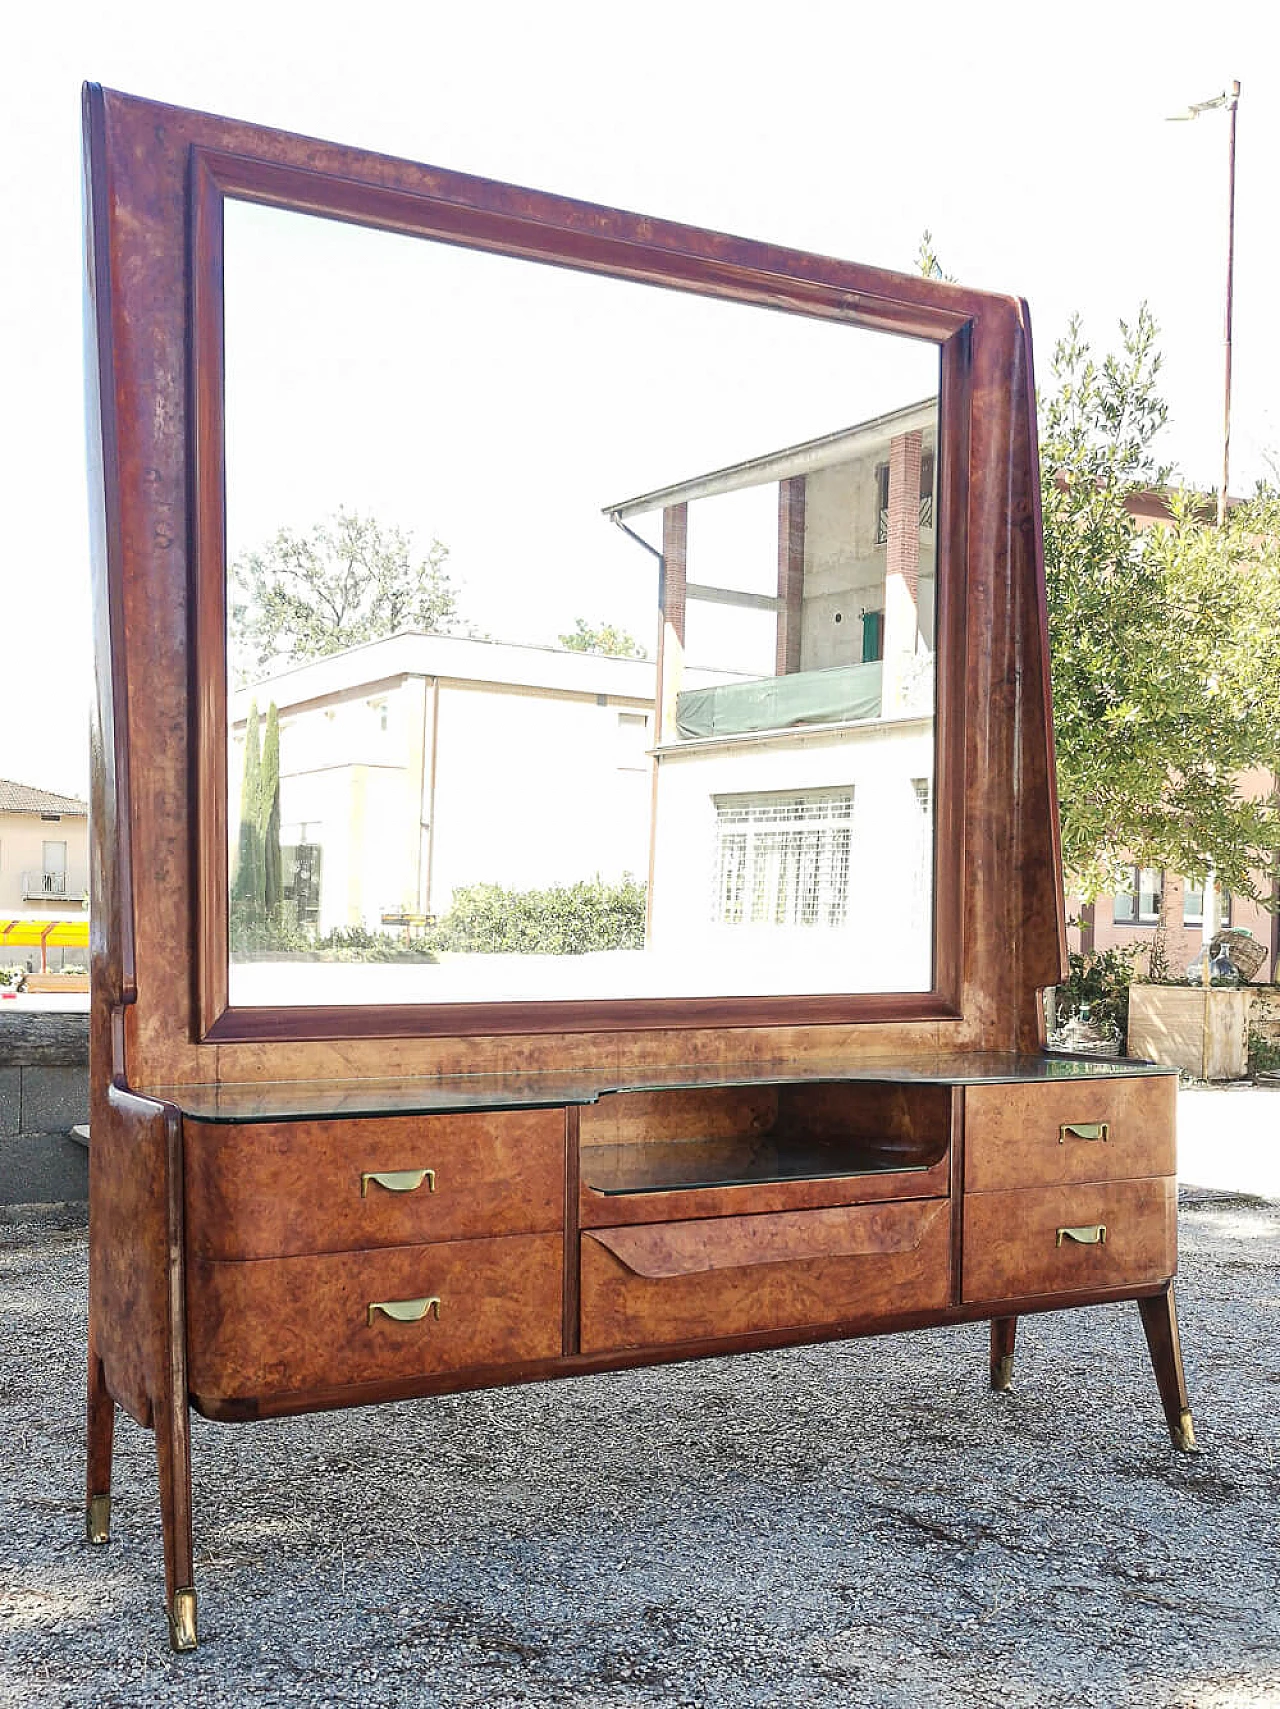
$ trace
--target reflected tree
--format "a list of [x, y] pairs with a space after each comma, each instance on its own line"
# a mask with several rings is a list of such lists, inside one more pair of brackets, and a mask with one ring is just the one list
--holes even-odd
[[425, 554], [416, 551], [410, 533], [342, 508], [304, 534], [283, 527], [261, 548], [245, 553], [231, 566], [228, 608], [229, 641], [235, 675], [246, 681], [274, 664], [317, 658], [406, 629], [454, 633], [460, 626], [456, 591], [446, 571], [447, 547], [434, 538]]

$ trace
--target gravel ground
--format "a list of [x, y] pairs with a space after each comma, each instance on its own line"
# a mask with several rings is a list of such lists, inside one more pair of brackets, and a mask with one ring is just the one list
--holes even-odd
[[1134, 1306], [1024, 1319], [1013, 1393], [988, 1392], [984, 1325], [248, 1426], [194, 1425], [200, 1652], [177, 1659], [166, 1648], [152, 1438], [124, 1418], [117, 1431], [114, 1543], [94, 1551], [81, 1541], [85, 1238], [75, 1212], [11, 1212], [0, 1239], [0, 1705], [318, 1704], [695, 1706], [1143, 1705], [1205, 1709], [1280, 1703], [1280, 1205], [1199, 1195], [1184, 1207], [1181, 1317], [1201, 1454], [1182, 1457], [1168, 1444]]

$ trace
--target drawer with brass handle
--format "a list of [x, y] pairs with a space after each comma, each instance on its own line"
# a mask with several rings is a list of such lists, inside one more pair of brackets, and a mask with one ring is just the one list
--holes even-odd
[[563, 1291], [562, 1244], [559, 1235], [546, 1234], [240, 1262], [194, 1261], [189, 1268], [187, 1296], [190, 1387], [199, 1404], [214, 1412], [238, 1401], [477, 1368], [496, 1368], [554, 1358], [560, 1353]]
[[1065, 1144], [1068, 1140], [1108, 1142], [1110, 1135], [1110, 1124], [1106, 1122], [1083, 1122], [1078, 1121], [1060, 1123], [1058, 1136], [1059, 1144]]
[[1174, 1113], [1177, 1081], [1173, 1073], [1098, 1080], [971, 1086], [964, 1090], [965, 1188], [970, 1193], [1010, 1190], [1018, 1187], [1148, 1178], [1175, 1173]]
[[212, 1259], [252, 1259], [559, 1230], [563, 1225], [565, 1124], [562, 1110], [543, 1110], [240, 1125], [193, 1122], [184, 1123], [187, 1232], [191, 1252]]
[[440, 1319], [441, 1301], [438, 1295], [413, 1299], [370, 1302], [367, 1308], [366, 1321], [369, 1327], [373, 1326], [376, 1315], [380, 1314], [396, 1322], [405, 1323], [414, 1323], [422, 1321], [433, 1311], [437, 1323]]
[[366, 1171], [361, 1174], [361, 1197], [367, 1197], [371, 1186], [379, 1187], [389, 1192], [404, 1193], [419, 1191], [424, 1185], [429, 1193], [436, 1192], [436, 1173], [434, 1169], [424, 1168], [409, 1170], [387, 1171]]
[[967, 1302], [1144, 1284], [1171, 1278], [1176, 1267], [1176, 1178], [1164, 1178], [1031, 1189], [966, 1196], [964, 1208], [963, 1247], [963, 1298]]

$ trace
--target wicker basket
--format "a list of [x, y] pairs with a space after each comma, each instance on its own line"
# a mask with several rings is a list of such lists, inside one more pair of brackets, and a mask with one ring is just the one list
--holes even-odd
[[1227, 928], [1219, 933], [1215, 943], [1225, 950], [1229, 958], [1240, 974], [1243, 982], [1249, 982], [1258, 972], [1267, 958], [1267, 950], [1247, 932], [1234, 928]]

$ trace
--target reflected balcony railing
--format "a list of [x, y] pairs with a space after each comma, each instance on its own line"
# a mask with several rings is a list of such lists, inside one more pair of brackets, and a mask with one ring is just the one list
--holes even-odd
[[[919, 527], [924, 530], [932, 530], [934, 526], [934, 496], [932, 491], [921, 495], [919, 505]], [[877, 518], [876, 544], [882, 545], [887, 543], [889, 536], [889, 511], [887, 507], [880, 507]]]
[[63, 903], [78, 904], [83, 903], [87, 886], [87, 879], [84, 874], [71, 871], [30, 870], [22, 872], [22, 893], [24, 901], [56, 900]]

